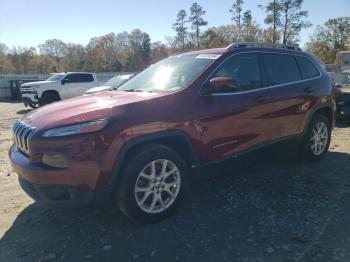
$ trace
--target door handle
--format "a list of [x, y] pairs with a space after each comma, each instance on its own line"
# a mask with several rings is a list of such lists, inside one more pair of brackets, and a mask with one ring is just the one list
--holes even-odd
[[272, 99], [272, 97], [268, 95], [264, 96], [259, 96], [254, 100], [257, 102], [262, 103], [268, 101]]
[[315, 89], [316, 88], [310, 87], [306, 87], [304, 90], [305, 93], [312, 93]]

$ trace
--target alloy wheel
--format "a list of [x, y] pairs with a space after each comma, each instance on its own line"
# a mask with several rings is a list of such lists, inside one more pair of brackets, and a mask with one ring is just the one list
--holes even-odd
[[321, 155], [324, 151], [327, 146], [328, 142], [328, 129], [326, 123], [322, 122], [318, 122], [312, 131], [312, 133], [310, 141], [310, 147], [313, 154], [317, 155]]
[[137, 204], [144, 212], [153, 214], [163, 212], [173, 204], [177, 197], [180, 191], [181, 179], [179, 169], [172, 161], [165, 159], [157, 159], [146, 165], [139, 174], [136, 180], [135, 189], [135, 197]]

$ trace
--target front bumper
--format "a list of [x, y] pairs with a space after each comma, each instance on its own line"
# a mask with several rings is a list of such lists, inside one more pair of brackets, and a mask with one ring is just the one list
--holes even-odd
[[[19, 176], [19, 181], [21, 186], [26, 193], [35, 200], [47, 206], [60, 207], [72, 207], [83, 206], [91, 202], [94, 196], [95, 191], [81, 187], [84, 177], [81, 178], [81, 182], [77, 181], [74, 181], [74, 176], [72, 179], [72, 170], [59, 168], [51, 168], [41, 164], [31, 162], [29, 158], [19, 151], [17, 147], [14, 144], [9, 151], [9, 155], [13, 169]], [[76, 168], [74, 171], [77, 172]]]
[[34, 94], [24, 93], [26, 94], [22, 94], [22, 100], [25, 106], [29, 105], [30, 104], [39, 104], [38, 94]]
[[33, 184], [23, 178], [19, 174], [19, 182], [22, 189], [32, 198], [36, 201], [46, 206], [57, 207], [77, 207], [84, 206], [91, 202], [93, 197], [92, 192], [83, 192], [76, 189], [72, 187], [60, 185], [39, 185]]

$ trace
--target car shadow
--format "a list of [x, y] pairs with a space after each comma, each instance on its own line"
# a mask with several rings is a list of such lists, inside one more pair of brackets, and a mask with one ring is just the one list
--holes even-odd
[[18, 115], [24, 115], [30, 112], [31, 111], [33, 110], [31, 109], [23, 109], [25, 110], [20, 110], [15, 113]]
[[156, 224], [142, 225], [130, 221], [112, 208], [48, 209], [33, 203], [21, 212], [0, 241], [0, 261], [43, 261], [51, 258], [61, 261], [77, 261], [81, 260], [96, 261], [276, 261], [332, 261], [336, 259], [350, 262], [350, 182], [349, 171], [350, 155], [346, 153], [329, 152], [323, 161], [308, 163], [298, 162], [293, 158], [291, 153], [275, 152], [265, 150], [214, 166], [206, 168], [203, 179], [193, 184], [187, 200], [174, 216]]
[[335, 126], [339, 128], [346, 128], [350, 127], [350, 120], [337, 120], [336, 124]]

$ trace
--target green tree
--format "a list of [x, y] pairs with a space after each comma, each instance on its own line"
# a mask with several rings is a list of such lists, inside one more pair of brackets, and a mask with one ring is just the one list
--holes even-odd
[[141, 43], [141, 48], [142, 56], [144, 67], [148, 66], [151, 60], [151, 40], [150, 36], [146, 33], [143, 33], [143, 35]]
[[196, 40], [197, 45], [197, 49], [199, 49], [200, 43], [200, 27], [205, 26], [209, 23], [203, 19], [203, 15], [207, 12], [203, 10], [202, 6], [200, 6], [197, 2], [193, 3], [190, 9], [191, 13], [191, 15], [189, 18], [189, 20], [192, 24], [192, 29], [195, 30]]
[[344, 51], [349, 49], [350, 45], [350, 17], [337, 17], [339, 18], [330, 19], [325, 22], [323, 26], [318, 26], [315, 32], [308, 43], [306, 43], [306, 47], [308, 51], [315, 53], [320, 59], [324, 63], [333, 63], [336, 57], [336, 53], [340, 51]]
[[298, 37], [301, 29], [310, 27], [312, 24], [304, 19], [308, 17], [308, 11], [301, 10], [303, 2], [303, 0], [281, 0], [279, 6], [280, 4], [280, 9], [282, 14], [280, 18], [282, 26], [281, 30], [282, 32], [282, 44], [286, 44], [287, 42], [298, 41]]
[[236, 24], [238, 28], [238, 41], [242, 40], [241, 39], [241, 23], [242, 13], [243, 9], [242, 6], [244, 2], [243, 0], [235, 0], [235, 1], [233, 4], [231, 9], [229, 10], [232, 16], [231, 18]]
[[274, 1], [268, 3], [266, 6], [259, 5], [257, 6], [263, 9], [264, 9], [267, 15], [264, 21], [266, 25], [270, 25], [270, 27], [264, 31], [264, 37], [265, 41], [274, 43], [279, 41], [280, 38], [279, 35], [278, 27], [281, 26], [281, 12], [280, 1], [278, 0], [272, 0]]
[[154, 63], [159, 61], [164, 58], [168, 57], [170, 54], [169, 49], [166, 45], [159, 41], [158, 41], [151, 44], [151, 59], [150, 63]]
[[187, 33], [187, 29], [189, 29], [185, 26], [188, 21], [186, 19], [187, 15], [186, 11], [182, 9], [178, 12], [176, 21], [174, 22], [172, 27], [177, 33], [177, 37], [180, 41], [182, 50], [185, 50], [185, 38]]
[[[259, 35], [261, 34], [261, 30], [259, 26], [253, 19], [250, 10], [246, 10], [243, 14], [242, 21], [241, 38], [243, 38], [245, 42], [246, 41], [258, 41]], [[243, 35], [242, 33], [243, 31]]]
[[305, 20], [308, 16], [308, 11], [301, 10], [302, 8], [303, 0], [273, 0], [264, 7], [260, 5], [258, 6], [264, 9], [267, 15], [265, 19], [265, 23], [271, 26], [273, 30], [267, 30], [268, 36], [270, 37], [272, 33], [272, 42], [278, 42], [281, 38], [283, 44], [294, 41], [294, 42], [299, 41], [299, 36], [301, 29], [310, 27], [312, 24]]

